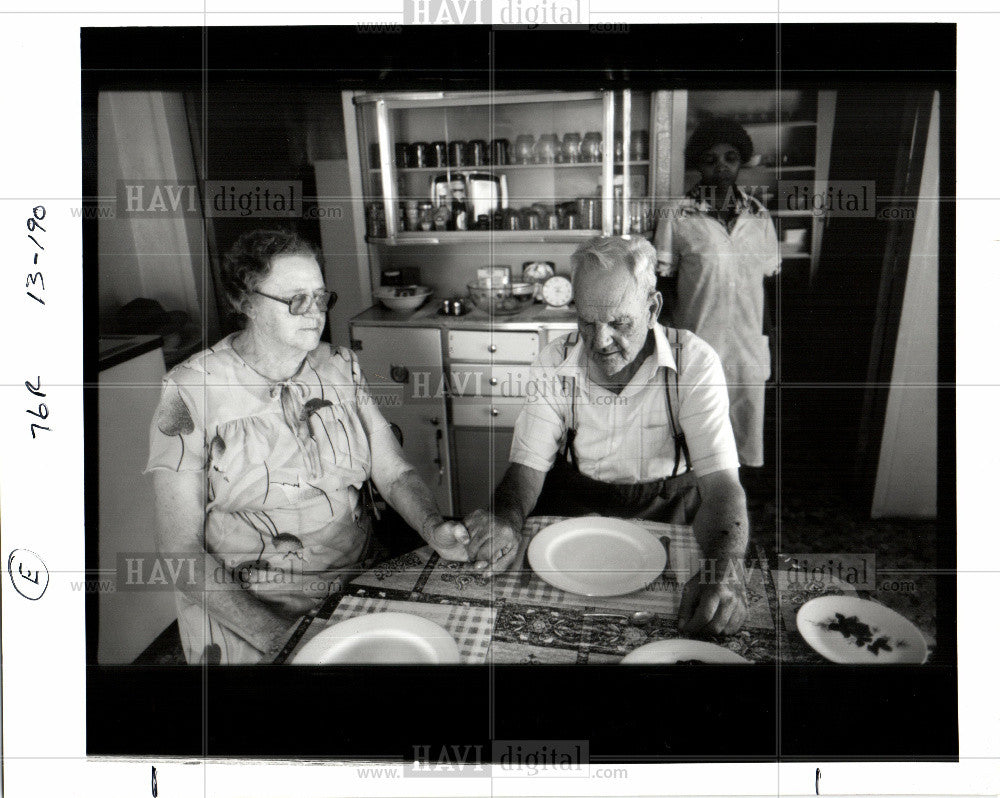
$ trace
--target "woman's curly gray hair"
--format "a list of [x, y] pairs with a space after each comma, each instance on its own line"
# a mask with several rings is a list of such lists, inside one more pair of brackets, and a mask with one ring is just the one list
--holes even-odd
[[571, 256], [573, 282], [575, 288], [580, 270], [587, 269], [606, 272], [624, 266], [632, 276], [640, 290], [651, 295], [656, 291], [656, 272], [657, 258], [655, 249], [649, 241], [642, 237], [627, 238], [621, 237], [596, 237], [582, 244]]
[[245, 308], [251, 294], [270, 272], [273, 258], [279, 255], [304, 255], [313, 256], [321, 263], [319, 250], [310, 242], [291, 230], [254, 230], [242, 234], [225, 255], [221, 269], [221, 281], [229, 302], [238, 314], [245, 315]]

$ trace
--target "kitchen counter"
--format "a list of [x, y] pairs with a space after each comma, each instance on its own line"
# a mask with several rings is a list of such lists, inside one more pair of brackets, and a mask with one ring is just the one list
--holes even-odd
[[98, 346], [99, 370], [104, 371], [162, 346], [164, 340], [158, 335], [118, 334], [101, 334]]
[[478, 308], [462, 316], [446, 316], [438, 312], [441, 304], [441, 298], [433, 298], [412, 313], [399, 313], [377, 305], [351, 318], [352, 323], [391, 327], [435, 327], [443, 329], [496, 330], [535, 330], [542, 328], [561, 330], [575, 330], [577, 326], [575, 304], [565, 308], [551, 308], [541, 303], [532, 304], [517, 314], [492, 317]]

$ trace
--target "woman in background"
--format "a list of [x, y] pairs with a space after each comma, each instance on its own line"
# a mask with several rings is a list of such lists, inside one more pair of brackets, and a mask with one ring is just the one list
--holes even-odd
[[672, 326], [691, 330], [714, 347], [724, 366], [730, 404], [730, 417], [742, 466], [763, 466], [764, 386], [770, 375], [770, 355], [767, 336], [763, 334], [764, 299], [763, 278], [776, 274], [782, 264], [775, 228], [765, 207], [737, 184], [740, 171], [753, 157], [753, 143], [744, 128], [732, 120], [715, 119], [698, 126], [687, 143], [685, 157], [688, 167], [700, 171], [701, 181], [678, 203], [669, 207], [658, 225], [654, 239], [662, 276], [670, 279], [660, 287], [666, 299], [664, 315]]
[[369, 477], [388, 502], [443, 558], [467, 561], [468, 533], [461, 524], [444, 521], [429, 491], [404, 458], [391, 428], [372, 401], [355, 353], [320, 342], [327, 308], [337, 295], [326, 287], [314, 247], [296, 235], [282, 231], [255, 231], [241, 236], [225, 259], [222, 278], [230, 303], [245, 318], [245, 327], [174, 368], [165, 377], [162, 397], [153, 421], [147, 470], [154, 474], [160, 553], [204, 562], [193, 579], [178, 579], [177, 605], [181, 637], [187, 662], [256, 663], [270, 656], [297, 618], [317, 606], [352, 570], [369, 565], [378, 556], [360, 491]]

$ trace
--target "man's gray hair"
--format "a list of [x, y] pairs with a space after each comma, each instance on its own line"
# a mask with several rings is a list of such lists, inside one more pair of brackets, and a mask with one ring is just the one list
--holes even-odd
[[627, 269], [640, 289], [651, 296], [656, 290], [656, 273], [657, 257], [655, 249], [648, 240], [640, 236], [628, 238], [616, 237], [596, 237], [580, 245], [571, 257], [572, 277], [575, 289], [580, 271], [584, 269], [607, 272], [623, 267]]

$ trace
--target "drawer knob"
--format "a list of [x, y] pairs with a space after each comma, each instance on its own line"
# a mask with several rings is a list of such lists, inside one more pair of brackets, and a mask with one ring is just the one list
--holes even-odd
[[488, 351], [492, 353], [494, 353], [498, 350], [496, 344], [490, 344], [488, 347]]
[[493, 417], [495, 417], [499, 416], [500, 412], [496, 407], [490, 407], [490, 412]]
[[491, 377], [489, 380], [489, 384], [492, 386], [496, 386], [498, 383], [498, 379], [495, 377]]

